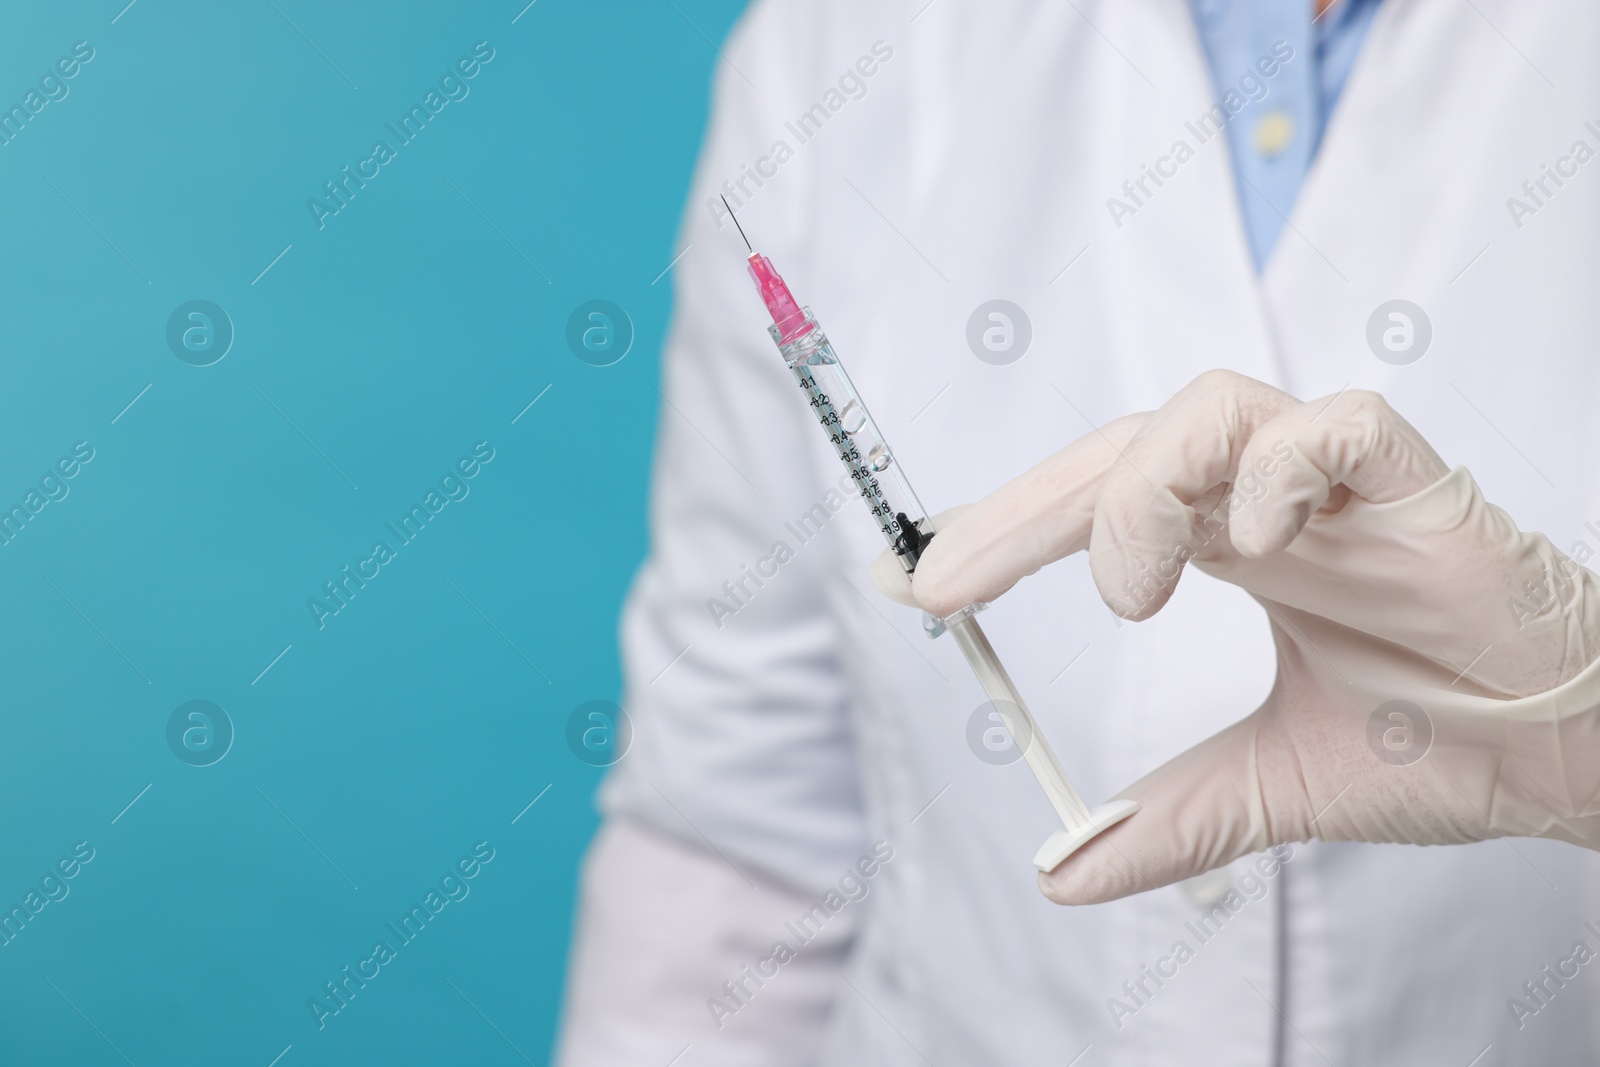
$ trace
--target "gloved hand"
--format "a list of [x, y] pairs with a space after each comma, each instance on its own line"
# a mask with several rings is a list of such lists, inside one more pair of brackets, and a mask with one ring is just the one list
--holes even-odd
[[1484, 498], [1466, 468], [1449, 469], [1424, 439], [1377, 394], [1352, 391], [1307, 404], [1237, 373], [1212, 371], [1195, 380], [1157, 412], [1124, 418], [1080, 439], [980, 502], [947, 515], [909, 583], [890, 558], [873, 565], [874, 580], [887, 595], [940, 616], [999, 595], [1046, 564], [1087, 547], [1094, 580], [1104, 601], [1124, 619], [1145, 619], [1164, 606], [1187, 563], [1247, 590], [1268, 612], [1280, 664], [1274, 689], [1255, 712], [1155, 770], [1120, 794], [1138, 800], [1142, 811], [1098, 837], [1039, 881], [1057, 903], [1096, 903], [1185, 879], [1273, 845], [1310, 839], [1459, 844], [1506, 835], [1545, 836], [1600, 849], [1600, 600], [1600, 579], [1537, 534], [1525, 532]]

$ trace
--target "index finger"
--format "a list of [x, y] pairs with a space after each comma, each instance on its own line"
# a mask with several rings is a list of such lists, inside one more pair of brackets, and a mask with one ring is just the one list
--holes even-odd
[[1087, 547], [1101, 483], [1149, 415], [1142, 413], [1123, 417], [1090, 432], [958, 514], [948, 525], [940, 526], [919, 560], [909, 589], [919, 607], [942, 618], [972, 603], [992, 600], [1041, 567]]

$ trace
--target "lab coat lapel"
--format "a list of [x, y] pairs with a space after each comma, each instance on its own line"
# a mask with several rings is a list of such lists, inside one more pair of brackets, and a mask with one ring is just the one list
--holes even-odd
[[[1597, 511], [1593, 457], [1600, 444], [1593, 412], [1600, 399], [1600, 362], [1572, 356], [1594, 350], [1593, 302], [1572, 295], [1600, 272], [1600, 159], [1577, 165], [1560, 186], [1545, 175], [1580, 140], [1600, 153], [1600, 139], [1588, 125], [1600, 117], [1600, 76], [1574, 43], [1600, 34], [1600, 13], [1585, 5], [1555, 21], [1532, 9], [1507, 6], [1462, 18], [1454, 5], [1433, 0], [1385, 0], [1328, 131], [1324, 145], [1264, 279], [1268, 305], [1278, 323], [1292, 390], [1307, 399], [1354, 387], [1380, 391], [1423, 431], [1450, 463], [1468, 463], [1494, 500], [1565, 545]], [[1375, 355], [1366, 332], [1376, 311], [1399, 298], [1421, 307], [1432, 335], [1426, 352], [1410, 363], [1387, 363]], [[1511, 200], [1533, 204], [1523, 183], [1546, 180], [1535, 215], [1513, 218]]]
[[[1207, 132], [1195, 123], [1216, 101], [1215, 89], [1187, 6], [1180, 0], [1153, 0], [1146, 4], [1111, 5], [1101, 10], [1105, 35], [1120, 44], [1131, 42], [1129, 60], [1154, 80], [1155, 89], [1122, 94], [1117, 108], [1106, 108], [1094, 129], [1093, 158], [1119, 160], [1121, 173], [1108, 184], [1098, 245], [1113, 359], [1123, 371], [1127, 393], [1137, 406], [1155, 407], [1204, 370], [1221, 366], [1273, 383], [1282, 381], [1270, 327], [1244, 233], [1226, 133]], [[1176, 171], [1164, 180], [1152, 171]]]

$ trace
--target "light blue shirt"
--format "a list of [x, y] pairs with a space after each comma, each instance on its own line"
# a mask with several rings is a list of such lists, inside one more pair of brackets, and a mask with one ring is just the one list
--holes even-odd
[[1258, 272], [1268, 260], [1319, 148], [1324, 130], [1348, 78], [1380, 0], [1339, 0], [1319, 19], [1313, 19], [1313, 0], [1190, 0], [1199, 34], [1211, 69], [1219, 103], [1233, 114], [1226, 129], [1249, 244]]

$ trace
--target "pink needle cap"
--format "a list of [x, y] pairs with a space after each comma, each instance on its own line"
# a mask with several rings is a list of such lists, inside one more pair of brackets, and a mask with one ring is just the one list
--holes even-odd
[[757, 286], [761, 297], [780, 333], [780, 342], [785, 344], [809, 333], [814, 327], [813, 323], [808, 322], [784, 281], [765, 256], [752, 252], [748, 258], [749, 271]]

